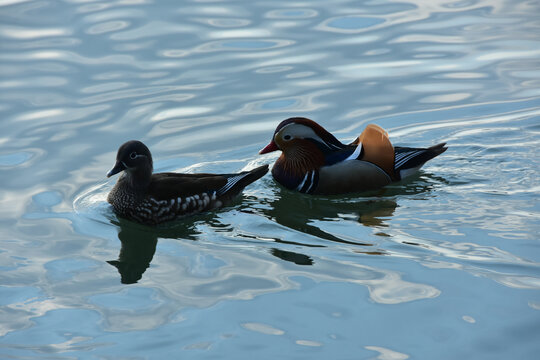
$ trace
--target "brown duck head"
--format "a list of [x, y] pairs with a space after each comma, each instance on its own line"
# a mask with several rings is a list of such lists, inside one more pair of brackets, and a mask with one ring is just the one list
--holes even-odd
[[300, 117], [295, 117], [284, 120], [277, 126], [272, 139], [268, 145], [258, 152], [263, 154], [278, 150], [282, 150], [282, 154], [276, 162], [276, 166], [281, 167], [284, 172], [300, 175], [312, 170], [317, 169], [325, 164], [325, 151], [333, 151], [343, 148], [343, 144], [321, 126], [312, 120]]

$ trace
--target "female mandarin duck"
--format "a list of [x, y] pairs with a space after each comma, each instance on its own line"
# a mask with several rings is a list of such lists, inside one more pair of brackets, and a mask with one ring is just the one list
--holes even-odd
[[420, 169], [424, 163], [442, 153], [448, 148], [443, 143], [427, 148], [394, 147], [389, 140], [387, 132], [375, 124], [369, 124], [359, 137], [348, 145], [342, 143], [317, 123], [307, 118], [295, 117], [282, 121], [277, 127], [270, 143], [260, 151], [260, 155], [281, 149], [282, 153], [272, 168], [272, 175], [280, 184], [289, 189], [309, 194], [339, 194], [377, 189], [411, 175]]
[[125, 143], [118, 150], [115, 167], [107, 173], [107, 178], [124, 170], [124, 172], [108, 195], [107, 201], [112, 205], [115, 212], [120, 216], [145, 224], [152, 225], [221, 207], [232, 200], [248, 185], [266, 174], [268, 170], [268, 165], [263, 165], [252, 170], [234, 174], [196, 174], [162, 173], [152, 174], [153, 168], [153, 163], [150, 151], [142, 142], [133, 140]]

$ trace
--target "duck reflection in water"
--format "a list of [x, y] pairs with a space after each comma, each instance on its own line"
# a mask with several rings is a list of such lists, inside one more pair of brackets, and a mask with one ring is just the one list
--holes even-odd
[[[434, 177], [430, 174], [421, 173], [395, 185], [391, 185], [381, 189], [357, 194], [330, 196], [309, 196], [288, 190], [276, 184], [273, 185], [273, 192], [274, 196], [267, 201], [268, 208], [261, 210], [267, 217], [284, 226], [292, 229], [318, 238], [340, 243], [369, 247], [375, 245], [364, 242], [352, 236], [344, 236], [325, 230], [316, 224], [321, 221], [330, 222], [337, 221], [342, 219], [356, 221], [362, 225], [380, 229], [378, 235], [385, 236], [384, 230], [398, 206], [399, 198], [403, 196], [414, 196], [429, 193], [442, 179]], [[378, 255], [385, 254], [377, 250], [367, 251], [359, 250], [364, 253]], [[300, 245], [314, 246], [310, 243]], [[279, 242], [287, 242], [283, 240]]]
[[[133, 284], [138, 282], [149, 267], [153, 259], [159, 239], [169, 238], [181, 241], [188, 240], [196, 241], [203, 233], [196, 228], [201, 224], [209, 225], [214, 231], [230, 233], [233, 229], [232, 225], [221, 222], [218, 214], [209, 213], [204, 215], [200, 215], [183, 221], [172, 222], [164, 226], [154, 227], [145, 226], [119, 217], [110, 222], [119, 227], [118, 237], [121, 243], [118, 259], [106, 261], [117, 269], [121, 277], [121, 284]], [[302, 254], [281, 249], [275, 247], [270, 249], [271, 254], [283, 260], [300, 265], [312, 265], [313, 261], [309, 256]], [[237, 210], [250, 214], [254, 214], [247, 204], [240, 204]]]
[[287, 261], [292, 262], [298, 265], [313, 265], [313, 262], [314, 263], [312, 258], [306, 255], [294, 252], [282, 250], [277, 248], [272, 248], [271, 250], [271, 254], [283, 260]]
[[270, 207], [266, 210], [262, 210], [264, 214], [281, 225], [318, 238], [335, 242], [363, 246], [373, 246], [371, 244], [337, 235], [324, 230], [315, 224], [316, 221], [336, 221], [340, 219], [353, 219], [367, 226], [385, 226], [385, 219], [392, 216], [397, 204], [393, 198], [378, 198], [373, 196], [351, 197], [336, 196], [328, 197], [319, 197], [307, 196], [276, 186], [274, 199], [269, 202]]
[[[273, 194], [272, 198], [258, 199], [245, 199], [237, 203], [236, 210], [249, 214], [261, 214], [283, 226], [324, 240], [360, 246], [367, 250], [356, 250], [360, 252], [375, 255], [385, 255], [381, 250], [368, 250], [373, 244], [331, 233], [320, 228], [313, 222], [320, 221], [335, 221], [341, 219], [353, 219], [363, 225], [384, 230], [398, 205], [396, 199], [405, 195], [417, 195], [429, 192], [437, 182], [444, 181], [428, 174], [416, 177], [405, 183], [385, 188], [372, 192], [346, 196], [308, 196], [287, 190], [275, 184], [271, 185]], [[211, 213], [158, 227], [148, 227], [120, 218], [111, 221], [120, 228], [118, 235], [121, 244], [121, 249], [117, 260], [107, 262], [116, 267], [121, 276], [121, 283], [132, 284], [138, 282], [150, 265], [156, 250], [158, 238], [168, 238], [182, 240], [197, 240], [202, 233], [196, 228], [202, 223], [211, 227], [213, 231], [230, 233], [233, 229], [232, 225], [221, 222], [218, 213]], [[273, 255], [283, 260], [299, 265], [313, 265], [314, 261], [310, 256], [296, 252], [287, 251], [279, 247], [272, 247], [269, 251]], [[304, 247], [326, 247], [320, 243], [292, 241], [278, 238], [272, 238], [277, 244], [296, 245]], [[258, 236], [244, 234], [239, 237], [257, 240]], [[268, 205], [255, 211], [253, 207], [261, 203]], [[386, 235], [381, 231], [380, 236]]]
[[111, 260], [106, 262], [116, 267], [121, 276], [121, 282], [124, 284], [131, 284], [136, 283], [141, 279], [143, 274], [150, 265], [156, 250], [158, 238], [180, 238], [192, 240], [196, 239], [197, 232], [194, 223], [184, 222], [179, 222], [173, 226], [169, 226], [158, 229], [148, 227], [120, 218], [116, 221], [112, 222], [119, 227], [118, 237], [121, 243], [121, 248], [117, 260]]

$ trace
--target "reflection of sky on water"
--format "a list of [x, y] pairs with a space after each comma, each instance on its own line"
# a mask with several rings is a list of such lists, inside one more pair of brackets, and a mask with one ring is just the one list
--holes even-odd
[[[222, 248], [208, 243], [201, 244], [168, 240], [158, 244], [158, 251], [153, 260], [154, 264], [147, 270], [141, 283], [142, 287], [117, 289], [118, 279], [113, 270], [102, 273], [104, 264], [85, 257], [53, 260], [45, 263], [45, 276], [51, 284], [46, 291], [46, 296], [27, 291], [27, 287], [16, 287], [11, 289], [10, 301], [7, 307], [15, 311], [20, 324], [30, 324], [30, 319], [44, 314], [53, 309], [75, 309], [85, 304], [84, 308], [96, 311], [107, 321], [106, 331], [132, 331], [138, 329], [151, 329], [167, 323], [169, 318], [191, 307], [207, 308], [226, 300], [249, 300], [261, 295], [298, 289], [297, 279], [303, 278], [318, 282], [346, 282], [363, 286], [368, 290], [364, 295], [381, 304], [395, 304], [439, 296], [440, 291], [431, 286], [404, 281], [397, 272], [353, 263], [315, 258], [313, 267], [306, 269], [293, 266], [288, 262], [277, 262], [269, 253], [243, 252], [233, 253], [226, 247]], [[30, 263], [18, 270], [21, 279], [28, 278], [36, 269]], [[72, 295], [66, 298], [63, 294], [68, 292]], [[146, 288], [146, 284], [153, 284], [151, 288]], [[96, 294], [96, 285], [101, 289]]]
[[[87, 356], [90, 350], [99, 357], [162, 357], [181, 351], [190, 358], [229, 354], [236, 358], [294, 355], [324, 358], [370, 357], [393, 358], [440, 358], [452, 348], [450, 358], [534, 358], [538, 328], [538, 203], [539, 87], [537, 5], [526, 1], [367, 2], [259, 3], [249, 2], [209, 3], [81, 2], [58, 4], [48, 1], [4, 1], [0, 6], [4, 20], [0, 26], [0, 109], [3, 118], [0, 134], [0, 270], [0, 333], [4, 356]], [[105, 178], [120, 142], [137, 137], [147, 143], [155, 155], [155, 168], [160, 171], [236, 171], [275, 161], [277, 154], [256, 156], [279, 122], [289, 116], [310, 116], [344, 140], [353, 140], [370, 121], [385, 127], [397, 145], [422, 146], [447, 141], [451, 146], [444, 156], [430, 163], [419, 176], [376, 193], [344, 198], [307, 198], [281, 190], [268, 176], [247, 189], [243, 198], [227, 209], [153, 232], [119, 222], [104, 199], [114, 180]]]
[[343, 32], [348, 33], [361, 31], [367, 28], [383, 23], [385, 19], [364, 17], [352, 16], [346, 16], [344, 17], [339, 17], [327, 20], [322, 25], [319, 29], [326, 31], [330, 31]]

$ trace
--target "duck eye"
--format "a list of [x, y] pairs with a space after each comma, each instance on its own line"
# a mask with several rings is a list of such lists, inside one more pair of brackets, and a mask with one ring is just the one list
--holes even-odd
[[132, 152], [131, 154], [130, 152], [130, 159], [135, 159], [137, 157], [137, 153], [136, 152]]
[[283, 139], [289, 141], [287, 140], [291, 140], [291, 136], [289, 135], [285, 135], [283, 138]]

